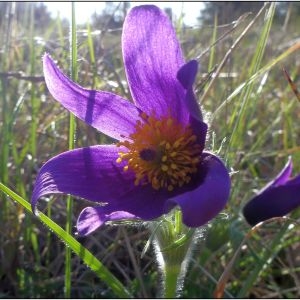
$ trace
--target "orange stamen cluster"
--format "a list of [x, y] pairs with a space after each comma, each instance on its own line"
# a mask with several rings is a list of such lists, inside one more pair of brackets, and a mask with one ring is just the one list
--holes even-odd
[[196, 172], [202, 150], [190, 126], [185, 127], [176, 120], [169, 116], [158, 118], [153, 115], [148, 117], [145, 113], [141, 113], [141, 120], [137, 121], [134, 133], [130, 135], [128, 139], [117, 144], [119, 146], [125, 146], [129, 152], [120, 152], [117, 162], [127, 161], [127, 165], [123, 168], [125, 172], [129, 169], [134, 171], [136, 176], [135, 185], [150, 183], [155, 190], [165, 187], [168, 191], [172, 191], [176, 187], [180, 187], [190, 182], [192, 174]]

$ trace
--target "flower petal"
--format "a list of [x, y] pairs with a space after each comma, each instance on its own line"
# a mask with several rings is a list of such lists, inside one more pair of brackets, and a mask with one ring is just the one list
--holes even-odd
[[186, 89], [185, 102], [191, 115], [200, 120], [203, 120], [202, 115], [199, 104], [197, 103], [193, 90], [193, 85], [197, 74], [198, 68], [198, 64], [196, 60], [191, 60], [180, 68], [177, 74], [177, 78], [185, 89]]
[[108, 203], [101, 207], [105, 215], [120, 211], [124, 211], [145, 220], [150, 220], [158, 217], [164, 214], [164, 202], [171, 194], [167, 191], [157, 191], [153, 189], [151, 185], [134, 185], [135, 175], [132, 171], [123, 172], [123, 164], [115, 163], [120, 147], [103, 145], [78, 149], [65, 152], [54, 157], [44, 164], [37, 177], [32, 197], [31, 203], [33, 212], [40, 197], [50, 194], [69, 194], [99, 203]]
[[288, 160], [288, 161], [284, 167], [281, 171], [271, 183], [270, 185], [273, 186], [278, 186], [286, 183], [289, 179], [292, 173], [292, 160], [290, 156]]
[[195, 60], [191, 60], [183, 65], [178, 71], [177, 74], [177, 78], [185, 89], [187, 89], [191, 88], [194, 83], [197, 74], [198, 68], [198, 62]]
[[127, 219], [136, 219], [136, 216], [133, 215], [129, 213], [122, 211], [116, 211], [114, 212], [106, 211], [105, 207], [86, 207], [80, 214], [77, 221], [77, 227], [78, 233], [82, 236], [88, 235], [104, 224], [105, 222], [110, 221], [115, 221]]
[[188, 226], [193, 227], [198, 227], [203, 225], [216, 216], [225, 206], [229, 197], [231, 184], [229, 174], [222, 161], [217, 157], [209, 153], [203, 153], [201, 167], [200, 166], [198, 186], [192, 190], [168, 200], [167, 205], [174, 206], [174, 204], [178, 204], [181, 208], [183, 217], [183, 223]]
[[165, 209], [165, 200], [169, 196], [169, 192], [165, 191], [156, 191], [149, 185], [147, 186], [137, 186], [132, 190], [122, 196], [118, 199], [115, 199], [108, 204], [103, 206], [91, 207], [85, 208], [81, 213], [77, 221], [77, 229], [80, 235], [87, 235], [101, 226], [107, 221], [111, 221], [131, 219], [151, 220], [159, 217], [169, 211]]
[[190, 123], [192, 130], [193, 128], [193, 132], [197, 137], [197, 142], [201, 147], [201, 151], [203, 151], [205, 144], [206, 140], [206, 136], [208, 127], [207, 124], [197, 118], [198, 119], [194, 118], [191, 114], [190, 119]]
[[300, 185], [300, 173], [299, 175], [292, 178], [286, 182], [286, 185]]
[[188, 113], [187, 109], [183, 102], [185, 94], [185, 90], [177, 79], [177, 73], [180, 67], [184, 64], [184, 60], [181, 49], [174, 30], [170, 21], [166, 14], [154, 5], [142, 5], [131, 9], [125, 20], [123, 27], [122, 41], [123, 57], [128, 81], [132, 96], [137, 106], [148, 114], [156, 113], [158, 117], [165, 115], [170, 112], [172, 116], [187, 124]]
[[290, 212], [296, 208], [300, 205], [300, 181], [298, 184], [288, 185], [283, 185], [268, 189], [261, 193], [256, 196], [245, 205], [243, 209], [243, 214], [248, 223], [253, 226], [260, 222], [274, 217], [278, 217], [283, 216]]
[[113, 199], [105, 208], [105, 214], [120, 211], [124, 211], [136, 216], [137, 217], [144, 220], [151, 220], [156, 218], [168, 212], [165, 208], [165, 202], [168, 197], [181, 193], [180, 189], [171, 193], [166, 190], [154, 190], [151, 185], [147, 185], [142, 185], [134, 186], [134, 188], [121, 196], [117, 199]]
[[106, 145], [83, 148], [65, 152], [54, 157], [44, 164], [38, 174], [33, 192], [31, 204], [34, 210], [39, 198], [48, 194], [56, 194], [60, 193], [69, 194], [97, 202], [108, 202], [119, 197], [134, 188], [134, 174], [129, 171], [125, 173], [122, 169], [123, 165], [115, 162], [118, 156], [119, 148], [115, 146], [107, 146]]
[[120, 97], [112, 93], [100, 91], [84, 89], [72, 81], [60, 71], [48, 54], [45, 54], [43, 58], [43, 66], [46, 84], [52, 96], [64, 106], [68, 110], [80, 119], [104, 133], [118, 140], [123, 140], [123, 136], [127, 136], [134, 131], [134, 129], [136, 122], [139, 118], [140, 111], [131, 103], [127, 100]]

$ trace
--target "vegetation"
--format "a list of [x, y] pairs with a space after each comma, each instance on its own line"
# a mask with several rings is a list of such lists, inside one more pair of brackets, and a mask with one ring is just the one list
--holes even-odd
[[[299, 119], [300, 106], [282, 71], [285, 66], [298, 88], [300, 39], [299, 32], [298, 3], [282, 6], [269, 3], [258, 8], [250, 15], [243, 12], [231, 19], [212, 13], [199, 26], [189, 27], [183, 24], [180, 19], [172, 18], [187, 59], [197, 58], [202, 66], [197, 79], [196, 94], [210, 124], [210, 136], [205, 148], [219, 153], [231, 171], [232, 181], [231, 199], [224, 213], [203, 229], [203, 234], [195, 250], [184, 288], [183, 297], [194, 298], [211, 298], [217, 283], [225, 269], [228, 273], [224, 294], [226, 298], [258, 297], [267, 298], [295, 298], [300, 296], [299, 279], [299, 210], [294, 211], [289, 219], [281, 219], [266, 223], [253, 233], [241, 215], [242, 207], [258, 190], [281, 170], [290, 154], [293, 158], [295, 175], [300, 173]], [[44, 51], [50, 53], [65, 73], [69, 72], [71, 64], [70, 58], [69, 25], [66, 20], [52, 19], [44, 4], [2, 2], [0, 6], [0, 34], [2, 42], [0, 54], [0, 220], [2, 227], [0, 234], [0, 298], [59, 298], [68, 296], [68, 278], [71, 285], [69, 296], [73, 298], [103, 298], [124, 297], [129, 294], [133, 297], [156, 297], [158, 274], [151, 247], [140, 257], [150, 235], [143, 226], [107, 226], [87, 237], [77, 237], [72, 227], [73, 238], [54, 224], [65, 227], [67, 218], [66, 197], [51, 197], [39, 204], [39, 209], [45, 214], [35, 217], [30, 210], [29, 203], [37, 171], [45, 161], [69, 148], [69, 113], [52, 99], [44, 83], [41, 60]], [[93, 15], [90, 24], [77, 26], [77, 59], [78, 81], [82, 86], [110, 91], [130, 98], [123, 67], [120, 43], [121, 27], [128, 5], [115, 3], [107, 7], [101, 16]], [[76, 119], [76, 147], [109, 142], [108, 138]], [[65, 259], [66, 246], [61, 239], [75, 251], [69, 263], [72, 272], [66, 276]], [[83, 201], [74, 201], [72, 216], [73, 225], [81, 209], [87, 204]]]

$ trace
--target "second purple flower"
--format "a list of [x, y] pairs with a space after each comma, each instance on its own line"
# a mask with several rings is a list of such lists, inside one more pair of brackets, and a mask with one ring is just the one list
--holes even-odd
[[280, 217], [285, 215], [300, 206], [300, 175], [299, 175], [291, 179], [292, 167], [292, 161], [290, 157], [288, 162], [279, 174], [268, 184], [254, 197], [247, 203], [243, 209], [243, 214], [248, 223], [253, 226], [261, 222], [274, 217]]

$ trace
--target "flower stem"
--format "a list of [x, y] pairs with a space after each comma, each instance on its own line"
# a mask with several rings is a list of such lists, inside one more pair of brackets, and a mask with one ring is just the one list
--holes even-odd
[[176, 209], [174, 212], [165, 218], [161, 219], [159, 223], [152, 222], [150, 228], [154, 235], [153, 242], [157, 260], [161, 273], [163, 281], [162, 289], [159, 296], [165, 298], [172, 298], [179, 297], [183, 287], [184, 280], [189, 262], [191, 258], [191, 254], [197, 238], [194, 230], [186, 227], [182, 222], [182, 212]]
[[175, 213], [175, 234], [178, 234], [176, 235], [180, 234], [180, 233], [182, 229], [182, 214], [180, 210], [177, 210]]
[[166, 263], [164, 270], [164, 298], [174, 298], [177, 296], [178, 282], [178, 278], [181, 271], [181, 264], [177, 264], [175, 265]]

